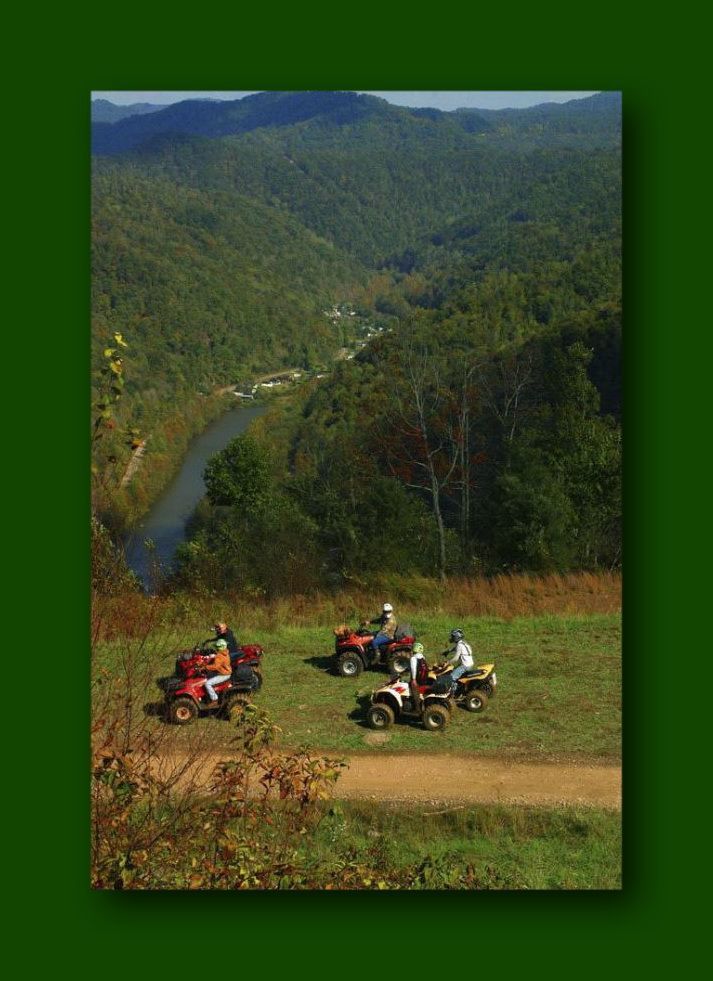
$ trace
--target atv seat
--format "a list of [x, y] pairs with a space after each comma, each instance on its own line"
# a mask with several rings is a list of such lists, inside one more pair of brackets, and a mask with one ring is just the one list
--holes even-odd
[[438, 676], [432, 683], [430, 687], [434, 694], [446, 694], [452, 688], [452, 675], [450, 671]]

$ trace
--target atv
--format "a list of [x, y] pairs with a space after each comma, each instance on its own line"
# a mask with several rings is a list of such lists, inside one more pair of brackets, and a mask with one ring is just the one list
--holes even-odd
[[391, 679], [389, 683], [373, 692], [366, 717], [367, 724], [373, 729], [382, 731], [388, 728], [396, 721], [420, 720], [426, 730], [435, 731], [445, 728], [451, 717], [451, 697], [450, 688], [444, 692], [437, 692], [432, 683], [417, 686], [422, 697], [419, 707], [414, 707], [409, 684], [397, 677]]
[[[215, 653], [212, 649], [196, 646], [191, 650], [183, 651], [178, 654], [175, 664], [174, 675], [158, 679], [157, 684], [162, 690], [175, 689], [177, 680], [185, 680], [194, 677], [209, 668]], [[259, 644], [243, 645], [237, 652], [230, 653], [231, 663], [233, 670], [242, 666], [250, 667], [257, 679], [257, 687], [261, 688], [263, 681], [260, 665], [264, 650]]]
[[205, 670], [197, 670], [191, 677], [184, 679], [177, 678], [169, 679], [173, 684], [164, 686], [166, 716], [168, 721], [180, 726], [187, 725], [197, 719], [201, 712], [214, 712], [228, 720], [237, 706], [243, 706], [250, 696], [258, 687], [258, 681], [252, 668], [243, 665], [234, 668], [229, 680], [215, 686], [215, 692], [218, 697], [216, 701], [211, 701], [204, 685], [208, 679]]
[[[477, 665], [466, 671], [456, 682], [455, 692], [452, 692], [455, 703], [464, 706], [469, 712], [481, 712], [487, 707], [489, 699], [494, 696], [497, 684], [497, 678], [494, 664]], [[450, 664], [441, 663], [434, 666], [429, 673], [429, 677], [433, 680], [434, 690], [442, 691], [454, 689], [451, 675], [453, 668]]]
[[364, 669], [386, 667], [392, 675], [408, 670], [410, 657], [415, 637], [411, 628], [407, 625], [397, 630], [394, 640], [381, 648], [382, 653], [378, 658], [374, 653], [370, 643], [377, 634], [363, 627], [354, 630], [345, 624], [334, 629], [335, 643], [336, 672], [343, 677], [357, 677]]
[[205, 690], [205, 683], [215, 652], [199, 647], [179, 653], [176, 661], [174, 675], [157, 679], [157, 685], [164, 692], [166, 713], [169, 721], [180, 725], [192, 722], [201, 711], [219, 711], [223, 716], [229, 717], [231, 703], [236, 699], [242, 703], [247, 695], [258, 690], [262, 685], [262, 674], [259, 667], [263, 651], [261, 645], [245, 645], [236, 653], [230, 654], [232, 670], [231, 680], [214, 688], [219, 697], [217, 702], [210, 701]]

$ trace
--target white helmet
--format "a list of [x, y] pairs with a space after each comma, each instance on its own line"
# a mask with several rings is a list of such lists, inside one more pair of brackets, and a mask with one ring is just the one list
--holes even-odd
[[389, 603], [384, 603], [383, 608], [383, 612], [388, 613], [394, 612], [393, 611], [393, 606]]

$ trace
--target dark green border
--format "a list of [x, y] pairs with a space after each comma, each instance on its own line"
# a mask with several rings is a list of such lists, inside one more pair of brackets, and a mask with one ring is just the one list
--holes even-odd
[[[686, 755], [675, 752], [676, 733], [657, 724], [671, 707], [656, 704], [666, 654], [682, 654], [666, 610], [686, 595], [685, 575], [666, 583], [665, 569], [681, 561], [676, 535], [695, 535], [693, 519], [665, 526], [669, 496], [691, 472], [693, 440], [673, 423], [673, 401], [688, 393], [683, 373], [676, 376], [694, 320], [684, 297], [667, 291], [672, 274], [697, 269], [680, 238], [670, 191], [675, 187], [691, 205], [684, 165], [707, 123], [688, 110], [681, 86], [673, 91], [667, 25], [621, 21], [621, 5], [559, 8], [460, 12], [456, 7], [388, 9], [384, 4], [266, 11], [261, 20], [241, 7], [231, 19], [214, 8], [152, 8], [146, 4], [80, 16], [62, 11], [37, 17], [30, 33], [19, 31], [13, 88], [5, 91], [17, 129], [5, 128], [15, 172], [6, 193], [18, 227], [9, 245], [20, 270], [6, 288], [16, 303], [6, 322], [5, 344], [20, 342], [6, 418], [14, 454], [10, 473], [27, 513], [9, 520], [7, 566], [19, 586], [13, 628], [26, 638], [37, 620], [57, 668], [52, 694], [63, 710], [30, 719], [22, 707], [8, 731], [22, 743], [10, 797], [23, 810], [5, 855], [5, 877], [26, 936], [18, 948], [50, 964], [85, 963], [100, 971], [167, 968], [167, 945], [180, 942], [191, 927], [202, 944], [208, 934], [247, 938], [234, 969], [309, 961], [339, 971], [351, 961], [361, 973], [398, 936], [402, 945], [415, 923], [425, 940], [427, 915], [437, 915], [425, 960], [434, 960], [451, 930], [470, 929], [478, 956], [468, 967], [481, 972], [512, 965], [580, 968], [582, 960], [612, 969], [624, 945], [649, 945], [657, 927], [675, 948], [694, 882], [693, 847], [681, 840], [686, 771]], [[626, 221], [626, 807], [625, 890], [620, 894], [319, 895], [92, 894], [88, 888], [86, 778], [87, 517], [88, 277], [88, 102], [90, 89], [163, 89], [357, 88], [362, 89], [620, 89], [625, 99]], [[213, 969], [197, 943], [191, 957], [195, 970]], [[14, 419], [29, 418], [16, 439]], [[38, 537], [26, 534], [39, 521]]]

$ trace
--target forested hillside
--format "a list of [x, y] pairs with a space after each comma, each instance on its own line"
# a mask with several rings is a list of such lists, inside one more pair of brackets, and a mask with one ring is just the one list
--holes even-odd
[[369, 568], [437, 572], [609, 567], [619, 562], [620, 100], [616, 94], [524, 110], [441, 112], [403, 109], [355, 93], [263, 93], [232, 103], [192, 101], [94, 127], [93, 306], [97, 372], [106, 342], [118, 330], [127, 339], [126, 382], [119, 421], [156, 433], [196, 393], [279, 367], [327, 364], [346, 339], [323, 311], [346, 299], [370, 321], [389, 328], [365, 343], [349, 338], [356, 355], [319, 383], [311, 383], [263, 424], [260, 436], [223, 462], [243, 477], [269, 460], [259, 498], [212, 499], [194, 522], [195, 540], [182, 551], [181, 578], [214, 586], [227, 568], [255, 589], [279, 590], [335, 582]]

